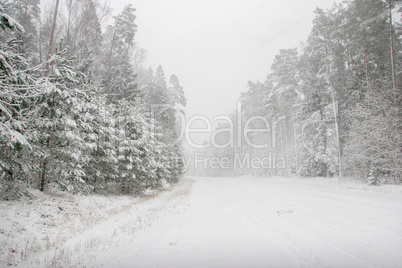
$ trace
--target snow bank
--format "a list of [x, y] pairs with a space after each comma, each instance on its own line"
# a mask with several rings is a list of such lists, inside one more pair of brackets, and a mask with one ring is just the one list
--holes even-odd
[[157, 192], [145, 191], [142, 197], [102, 196], [76, 196], [55, 192], [49, 196], [37, 191], [30, 192], [33, 197], [18, 201], [0, 202], [0, 266], [15, 265], [22, 267], [74, 267], [78, 266], [93, 267], [263, 267], [401, 267], [402, 261], [402, 188], [396, 185], [369, 186], [365, 184], [346, 180], [318, 178], [268, 178], [242, 177], [238, 178], [186, 178], [176, 185]]
[[[32, 198], [16, 201], [0, 202], [0, 242], [2, 246], [0, 250], [0, 266], [17, 265], [23, 267], [38, 266], [42, 267], [79, 265], [85, 258], [87, 262], [90, 255], [110, 247], [114, 243], [113, 247], [119, 247], [131, 242], [125, 240], [123, 236], [133, 233], [150, 225], [155, 217], [163, 211], [164, 200], [179, 198], [185, 194], [190, 185], [188, 183], [179, 185], [173, 189], [152, 193], [152, 196], [135, 197], [125, 196], [72, 195], [63, 193], [44, 194], [38, 191], [32, 191]], [[152, 197], [159, 197], [156, 203]], [[114, 239], [120, 235], [121, 239]]]

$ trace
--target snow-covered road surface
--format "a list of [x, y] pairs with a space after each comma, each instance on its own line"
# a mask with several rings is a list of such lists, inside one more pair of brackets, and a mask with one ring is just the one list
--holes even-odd
[[[169, 193], [148, 200], [150, 206], [159, 212], [147, 227], [133, 233], [127, 246], [105, 250], [97, 257], [88, 261], [87, 266], [120, 267], [357, 267], [402, 267], [402, 195], [352, 190], [330, 187], [321, 187], [299, 183], [295, 180], [283, 182], [276, 180], [243, 177], [239, 178], [187, 178], [178, 186], [182, 191]], [[171, 213], [162, 212], [165, 208]]]

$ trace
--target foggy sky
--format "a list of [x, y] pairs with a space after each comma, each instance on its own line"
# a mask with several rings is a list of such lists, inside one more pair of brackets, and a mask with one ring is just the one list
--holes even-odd
[[[247, 80], [264, 82], [268, 73], [275, 55], [282, 49], [298, 47], [306, 40], [311, 29], [316, 7], [326, 9], [341, 0], [186, 0], [112, 0], [113, 15], [120, 13], [126, 4], [132, 4], [136, 9], [136, 23], [138, 27], [135, 39], [137, 45], [147, 51], [145, 65], [150, 65], [155, 69], [160, 63], [163, 67], [168, 81], [171, 74], [176, 74], [179, 78], [185, 92], [188, 102], [186, 113], [188, 117], [199, 114], [211, 117], [232, 112], [236, 109], [240, 92], [247, 90]], [[108, 23], [114, 23], [111, 18]]]
[[275, 55], [279, 53], [279, 49], [300, 47], [300, 43], [306, 40], [311, 29], [314, 16], [313, 12], [317, 6], [325, 9], [333, 6], [334, 0], [280, 0], [148, 0], [126, 0], [122, 1], [112, 1], [115, 15], [121, 12], [125, 4], [132, 3], [136, 10], [138, 30], [136, 37], [136, 41], [139, 46], [147, 50], [147, 64], [156, 68], [158, 64], [162, 65], [167, 77], [173, 73], [179, 77], [188, 99], [187, 113], [189, 116], [199, 114], [210, 116], [229, 113], [236, 109], [236, 102], [241, 92], [247, 90], [247, 80], [264, 82], [267, 75], [270, 71], [270, 66]]

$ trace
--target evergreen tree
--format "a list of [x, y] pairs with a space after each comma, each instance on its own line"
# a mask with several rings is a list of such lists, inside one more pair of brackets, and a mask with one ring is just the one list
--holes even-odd
[[172, 86], [169, 89], [168, 87], [168, 92], [171, 99], [172, 99], [172, 103], [174, 103], [174, 105], [179, 105], [182, 107], [186, 107], [187, 103], [187, 100], [184, 93], [183, 88], [180, 84], [179, 80], [177, 76], [173, 74], [173, 75], [170, 76], [170, 80], [169, 81]]
[[[307, 176], [349, 175], [364, 178], [376, 176], [392, 176], [397, 183], [400, 179], [400, 105], [399, 91], [400, 77], [396, 75], [400, 69], [399, 60], [401, 56], [401, 33], [398, 25], [392, 18], [401, 11], [400, 1], [356, 0], [348, 3], [336, 4], [328, 10], [317, 9], [312, 30], [308, 38], [307, 43], [300, 56], [295, 49], [281, 50], [273, 62], [270, 73], [263, 87], [251, 87], [242, 97], [244, 114], [264, 114], [266, 118], [284, 116], [286, 119], [278, 124], [276, 130], [276, 153], [282, 153], [288, 160], [294, 157], [299, 174]], [[258, 101], [260, 92], [255, 89], [262, 89], [265, 95], [263, 104]]]
[[[136, 97], [138, 93], [136, 89], [135, 80], [135, 75], [131, 64], [130, 63], [130, 52], [132, 51], [134, 43], [134, 38], [137, 27], [134, 22], [136, 17], [134, 13], [135, 9], [131, 5], [127, 5], [119, 15], [114, 18], [115, 20], [114, 26], [109, 26], [107, 30], [106, 35], [110, 41], [109, 47], [108, 66], [108, 71], [106, 84], [107, 94], [110, 101], [119, 100], [119, 99], [128, 97], [132, 99]], [[114, 58], [114, 53], [117, 55]]]
[[1, 89], [0, 94], [0, 148], [2, 152], [0, 159], [0, 165], [1, 171], [0, 178], [12, 181], [18, 179], [22, 179], [29, 174], [29, 164], [25, 161], [24, 156], [31, 148], [31, 142], [35, 133], [24, 131], [31, 119], [32, 114], [30, 108], [39, 92], [36, 88], [36, 78], [27, 73], [25, 70], [28, 66], [28, 62], [26, 58], [20, 54], [19, 45], [16, 39], [16, 31], [23, 33], [25, 32], [23, 26], [14, 18], [8, 14], [0, 3], [0, 25], [2, 33], [0, 39], [0, 85]]

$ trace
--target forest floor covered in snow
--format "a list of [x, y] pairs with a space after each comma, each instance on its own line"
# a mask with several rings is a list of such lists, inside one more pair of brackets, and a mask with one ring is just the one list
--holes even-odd
[[16, 265], [22, 267], [241, 267], [402, 267], [402, 185], [368, 186], [362, 183], [320, 178], [270, 178], [240, 177], [236, 178], [185, 178], [178, 184], [167, 189], [140, 197], [102, 196], [97, 195], [79, 196], [64, 194], [43, 194], [33, 190], [32, 197], [15, 201], [0, 202], [0, 266]]

